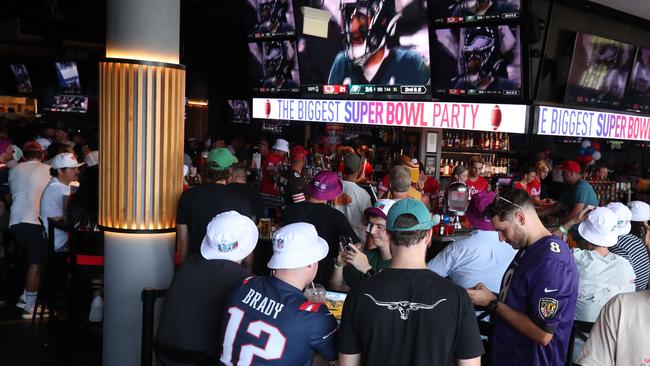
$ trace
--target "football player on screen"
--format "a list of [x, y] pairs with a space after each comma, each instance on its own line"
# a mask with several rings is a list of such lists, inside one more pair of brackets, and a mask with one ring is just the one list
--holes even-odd
[[388, 42], [390, 37], [395, 34], [396, 25], [400, 15], [396, 13], [394, 0], [342, 0], [340, 5], [342, 20], [342, 36], [344, 44], [344, 50], [337, 55], [330, 70], [328, 84], [348, 84], [404, 85], [406, 84], [421, 85], [430, 84], [430, 74], [428, 62], [424, 57], [416, 52], [402, 47], [395, 47], [389, 48]]
[[[494, 28], [488, 27], [475, 27], [467, 29], [461, 40], [462, 44], [459, 59], [460, 75], [457, 79], [454, 88], [459, 89], [468, 89], [491, 90], [499, 91], [504, 90], [515, 90], [519, 89], [518, 83], [500, 75], [505, 74], [503, 70], [505, 69], [504, 60], [502, 49], [498, 44], [510, 43], [514, 46], [514, 37], [511, 32], [508, 38], [504, 38], [504, 34], [500, 34], [502, 43], [497, 41], [497, 34]], [[510, 42], [507, 40], [511, 37]]]
[[258, 16], [259, 22], [255, 28], [256, 33], [284, 33], [294, 31], [294, 27], [287, 22], [286, 14], [289, 9], [289, 0], [258, 0], [257, 5]]
[[289, 52], [290, 43], [286, 41], [272, 41], [264, 43], [263, 53], [264, 63], [264, 78], [261, 84], [262, 88], [290, 89], [294, 89], [299, 87], [298, 83], [293, 80], [292, 73], [295, 62], [295, 51]]
[[458, 4], [453, 11], [453, 17], [463, 17], [473, 15], [500, 15], [506, 13], [513, 13], [519, 11], [518, 7], [514, 4], [506, 0], [457, 0]]

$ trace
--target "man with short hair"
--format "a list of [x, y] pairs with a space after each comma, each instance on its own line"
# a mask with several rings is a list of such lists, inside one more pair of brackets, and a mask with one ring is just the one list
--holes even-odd
[[361, 165], [361, 158], [355, 153], [350, 153], [344, 157], [343, 166], [344, 164], [343, 191], [334, 201], [334, 207], [345, 215], [361, 242], [365, 243], [366, 237], [365, 229], [366, 223], [363, 216], [365, 210], [372, 205], [370, 195], [356, 183], [357, 181], [359, 169]]
[[169, 353], [168, 349], [172, 348], [207, 357], [218, 358], [221, 352], [220, 336], [222, 315], [227, 297], [236, 285], [250, 275], [240, 264], [255, 248], [258, 238], [258, 233], [255, 223], [249, 218], [234, 211], [227, 211], [216, 216], [208, 223], [206, 234], [201, 245], [200, 252], [192, 255], [179, 267], [166, 294], [156, 335], [156, 340], [160, 345], [157, 358], [159, 366], [182, 365], [187, 363], [174, 361], [174, 355]]
[[650, 257], [644, 241], [644, 236], [647, 232], [646, 228], [648, 220], [650, 220], [650, 205], [642, 201], [632, 201], [627, 204], [631, 212], [629, 218], [619, 218], [619, 220], [627, 221], [630, 227], [629, 232], [618, 237], [618, 242], [614, 246], [610, 248], [611, 252], [621, 256], [629, 261], [636, 275], [636, 290], [640, 291], [648, 288], [648, 281], [650, 277]]
[[328, 244], [323, 238], [319, 237], [314, 226], [307, 223], [295, 223], [284, 226], [273, 235], [273, 254], [267, 266], [274, 271], [271, 277], [263, 276], [247, 278], [232, 292], [224, 309], [221, 334], [223, 341], [223, 350], [220, 360], [223, 365], [250, 365], [254, 361], [256, 365], [310, 365], [315, 352], [329, 362], [334, 362], [337, 358], [334, 337], [337, 327], [336, 321], [323, 302], [312, 302], [303, 295], [303, 290], [312, 286], [321, 260], [327, 256]]
[[580, 212], [586, 208], [593, 208], [598, 207], [598, 199], [593, 188], [583, 177], [582, 167], [576, 161], [566, 161], [560, 168], [562, 171], [562, 177], [565, 184], [565, 188], [562, 193], [559, 200], [553, 205], [541, 211], [539, 216], [545, 216], [557, 214], [564, 210], [567, 213], [559, 219], [560, 225], [556, 234], [568, 235], [568, 229], [563, 225], [579, 216]]
[[495, 200], [496, 192], [479, 192], [473, 196], [468, 207], [466, 215], [469, 222], [475, 230], [469, 236], [451, 243], [433, 258], [427, 265], [429, 269], [444, 277], [448, 277], [455, 283], [464, 288], [472, 287], [481, 281], [493, 292], [498, 292], [503, 275], [517, 252], [506, 243], [499, 240], [499, 235], [494, 229], [489, 219], [484, 218], [487, 207]]
[[469, 199], [471, 199], [473, 195], [478, 194], [476, 193], [487, 191], [489, 188], [489, 182], [484, 178], [480, 175], [485, 164], [485, 163], [482, 157], [477, 155], [472, 157], [469, 161], [468, 166], [468, 178], [466, 184], [469, 189]]
[[458, 365], [480, 365], [480, 357], [484, 352], [478, 329], [473, 306], [464, 289], [428, 270], [425, 261], [425, 254], [432, 235], [432, 218], [426, 206], [418, 200], [405, 199], [395, 203], [388, 213], [386, 224], [390, 235], [391, 265], [370, 279], [356, 284], [349, 293], [344, 304], [338, 343], [340, 366], [373, 365], [448, 366], [454, 362]]
[[565, 363], [575, 312], [578, 290], [578, 274], [574, 260], [568, 245], [548, 231], [537, 216], [533, 202], [526, 192], [521, 190], [510, 190], [497, 197], [488, 210], [492, 225], [499, 234], [500, 240], [504, 240], [514, 248], [519, 250], [503, 278], [499, 297], [495, 296], [484, 284], [480, 283], [467, 291], [475, 305], [487, 307], [492, 314], [491, 319], [494, 325], [493, 333], [490, 341], [492, 345], [492, 365], [561, 365]]
[[389, 192], [387, 198], [395, 200], [399, 200], [407, 198], [411, 198], [419, 200], [421, 199], [421, 193], [416, 190], [412, 185], [412, 177], [408, 168], [402, 165], [399, 165], [392, 168], [389, 172]]
[[249, 218], [252, 214], [250, 205], [246, 196], [226, 186], [228, 180], [232, 173], [231, 166], [238, 161], [227, 148], [218, 148], [213, 150], [208, 154], [206, 181], [201, 184], [183, 192], [179, 198], [176, 221], [177, 225], [177, 249], [182, 261], [188, 256], [199, 252], [201, 244], [206, 232], [206, 227], [213, 217], [220, 213], [233, 210]]
[[28, 266], [25, 281], [25, 288], [16, 306], [24, 310], [29, 296], [32, 309], [35, 301], [40, 283], [40, 271], [47, 254], [47, 246], [43, 237], [43, 228], [39, 219], [40, 213], [40, 203], [42, 195], [50, 180], [50, 166], [41, 162], [44, 153], [41, 145], [33, 141], [29, 141], [22, 147], [25, 161], [10, 170], [8, 179], [10, 191], [12, 195], [9, 226], [13, 232], [17, 242], [24, 250]]

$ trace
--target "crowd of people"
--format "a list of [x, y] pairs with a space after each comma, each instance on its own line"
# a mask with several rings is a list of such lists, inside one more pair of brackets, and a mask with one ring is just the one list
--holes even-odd
[[[230, 145], [213, 148], [207, 156], [206, 182], [181, 194], [178, 213], [179, 248], [188, 247], [182, 263], [167, 295], [156, 340], [160, 343], [159, 365], [189, 364], [187, 357], [214, 358], [225, 364], [283, 364], [398, 365], [448, 365], [511, 364], [560, 365], [571, 359], [582, 365], [621, 364], [648, 357], [638, 338], [634, 347], [621, 341], [649, 332], [648, 322], [636, 322], [620, 315], [623, 310], [648, 317], [650, 262], [648, 255], [650, 208], [646, 202], [614, 203], [601, 207], [581, 165], [571, 160], [557, 165], [543, 157], [523, 170], [512, 187], [495, 187], [482, 174], [484, 163], [479, 155], [454, 168], [451, 180], [468, 186], [469, 200], [464, 223], [470, 230], [427, 261], [428, 247], [440, 244], [432, 228], [440, 223], [446, 193], [437, 180], [424, 174], [417, 160], [402, 155], [372, 190], [367, 184], [377, 178], [367, 167], [368, 151], [360, 147], [300, 146], [278, 138], [273, 144], [263, 139], [257, 147], [247, 147], [248, 159]], [[322, 286], [328, 290], [347, 293], [338, 326], [322, 299], [311, 297]], [[249, 177], [257, 176], [260, 190], [232, 190], [239, 161], [246, 161]], [[271, 245], [273, 253], [268, 262], [268, 272], [255, 276], [250, 272], [256, 246]], [[260, 217], [271, 217], [279, 229], [272, 235], [271, 244], [261, 240], [253, 229]], [[561, 196], [552, 199], [546, 178], [556, 169], [564, 181]], [[572, 339], [573, 321], [595, 322], [591, 333]], [[281, 207], [275, 210], [253, 206], [263, 196], [281, 197]], [[481, 337], [477, 314], [487, 312], [492, 326], [489, 337]], [[627, 334], [613, 337], [605, 318]], [[261, 154], [259, 167], [255, 165], [254, 153]], [[197, 311], [187, 313], [188, 300]], [[568, 354], [570, 344], [575, 343], [573, 356]]]
[[[204, 143], [189, 138], [185, 151], [185, 186], [177, 205], [177, 269], [162, 308], [156, 335], [156, 354], [159, 365], [215, 364], [300, 365], [304, 364], [377, 365], [521, 365], [560, 365], [571, 359], [582, 365], [631, 364], [650, 357], [644, 335], [650, 331], [649, 205], [643, 201], [613, 202], [601, 207], [581, 165], [571, 160], [556, 165], [544, 156], [522, 170], [511, 187], [496, 184], [483, 176], [485, 162], [478, 155], [455, 167], [447, 185], [426, 174], [417, 159], [402, 155], [393, 160], [382, 178], [372, 162], [372, 150], [365, 146], [343, 147], [330, 140], [301, 146], [280, 138], [272, 142], [262, 138], [256, 146], [238, 137], [229, 142], [213, 137]], [[25, 254], [28, 265], [24, 289], [17, 302], [26, 319], [34, 313], [48, 239], [58, 253], [67, 251], [68, 234], [54, 229], [54, 238], [47, 238], [48, 218], [62, 217], [76, 230], [97, 231], [99, 154], [94, 140], [77, 134], [72, 142], [64, 125], [45, 128], [22, 145], [22, 157], [16, 160], [16, 145], [0, 135], [0, 189], [2, 209], [9, 216], [8, 227]], [[462, 223], [466, 230], [451, 241], [441, 241], [438, 236], [450, 183], [466, 186], [468, 203]], [[319, 291], [323, 289], [347, 294], [339, 320], [333, 317]], [[101, 285], [93, 295], [90, 320], [101, 320]], [[594, 324], [591, 331], [571, 339], [575, 320]], [[553, 195], [552, 174], [563, 179], [561, 194]], [[487, 313], [491, 329], [487, 334], [478, 327]], [[261, 258], [263, 245], [271, 248], [269, 258]], [[268, 261], [263, 271], [253, 269], [260, 260]], [[431, 259], [430, 246], [439, 247]]]

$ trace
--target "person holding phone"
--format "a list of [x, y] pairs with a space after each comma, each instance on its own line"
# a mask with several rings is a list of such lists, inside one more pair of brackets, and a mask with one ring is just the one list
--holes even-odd
[[363, 250], [359, 248], [351, 243], [346, 243], [341, 246], [339, 254], [335, 261], [335, 267], [330, 284], [331, 288], [340, 291], [346, 291], [350, 287], [362, 280], [373, 276], [390, 265], [391, 259], [389, 236], [386, 230], [386, 220], [388, 212], [396, 201], [388, 199], [381, 199], [376, 202], [374, 206], [368, 208], [363, 212], [368, 223], [366, 227], [367, 236], [366, 245]]

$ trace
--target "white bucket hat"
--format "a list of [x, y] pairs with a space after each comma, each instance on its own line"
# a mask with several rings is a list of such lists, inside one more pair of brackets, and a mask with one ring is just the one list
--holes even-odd
[[200, 250], [203, 257], [209, 260], [220, 259], [238, 262], [247, 257], [255, 249], [258, 239], [258, 231], [254, 222], [249, 218], [240, 214], [235, 211], [229, 211], [216, 215], [210, 222], [207, 227], [206, 234], [202, 242]]
[[642, 222], [650, 220], [650, 205], [642, 201], [632, 201], [628, 203], [628, 207], [630, 208], [632, 215], [631, 221], [635, 221]]
[[295, 223], [283, 227], [276, 232], [273, 237], [273, 254], [267, 266], [271, 269], [294, 269], [301, 268], [319, 261], [327, 256], [329, 249], [327, 242], [319, 236], [315, 228], [312, 224], [304, 223]]
[[620, 202], [612, 202], [604, 206], [609, 209], [617, 216], [618, 220], [616, 227], [616, 234], [619, 236], [626, 235], [630, 232], [631, 228], [631, 224], [632, 212], [627, 206]]
[[289, 143], [287, 140], [279, 138], [276, 141], [272, 148], [276, 150], [282, 151], [285, 152], [289, 153]]
[[592, 244], [603, 247], [610, 247], [615, 245], [618, 241], [617, 228], [616, 229], [618, 219], [615, 213], [607, 207], [598, 207], [587, 216], [586, 220], [581, 223], [578, 228], [579, 234], [586, 240]]
[[79, 163], [76, 159], [72, 153], [61, 153], [51, 158], [50, 163], [51, 167], [55, 169], [72, 168], [80, 167], [86, 163]]

